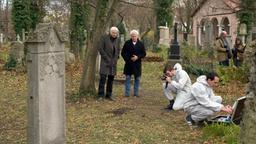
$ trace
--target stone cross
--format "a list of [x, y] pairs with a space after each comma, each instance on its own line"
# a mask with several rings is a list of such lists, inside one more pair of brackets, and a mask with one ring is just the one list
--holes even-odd
[[65, 57], [64, 42], [66, 41], [67, 35], [58, 31], [54, 25], [50, 23], [39, 23], [35, 31], [29, 35], [25, 44], [28, 52], [27, 55], [28, 84], [28, 132], [27, 136], [28, 144], [66, 144], [65, 121]]

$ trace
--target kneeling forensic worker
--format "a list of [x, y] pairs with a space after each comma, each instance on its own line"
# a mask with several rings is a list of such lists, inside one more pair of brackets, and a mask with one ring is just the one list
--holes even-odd
[[[183, 70], [181, 65], [178, 63], [177, 63], [172, 67], [174, 68], [167, 68], [166, 72], [165, 73], [165, 81], [163, 84], [163, 91], [165, 96], [166, 96], [170, 103], [167, 107], [166, 109], [171, 110], [178, 110], [183, 109], [183, 105], [184, 103], [190, 95], [191, 89], [191, 81], [189, 76], [186, 71]], [[174, 95], [176, 95], [175, 98], [174, 100]]]
[[190, 125], [200, 123], [198, 122], [203, 121], [212, 116], [217, 112], [222, 111], [226, 112], [230, 114], [232, 113], [232, 107], [229, 105], [223, 106], [225, 105], [221, 104], [222, 100], [221, 96], [215, 96], [215, 95], [212, 88], [217, 85], [218, 81], [219, 83], [219, 78], [217, 74], [213, 72], [210, 73], [206, 75], [199, 76], [194, 84], [192, 85], [191, 90], [191, 94], [188, 99], [184, 104], [184, 110], [187, 114], [186, 119], [185, 117], [186, 122]]

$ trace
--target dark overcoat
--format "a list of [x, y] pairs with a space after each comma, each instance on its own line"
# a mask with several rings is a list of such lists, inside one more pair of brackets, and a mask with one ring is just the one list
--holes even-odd
[[118, 60], [121, 48], [120, 47], [120, 40], [119, 38], [113, 39], [111, 41], [111, 36], [109, 35], [103, 35], [99, 44], [98, 50], [101, 56], [100, 65], [100, 74], [111, 75], [116, 75], [117, 64], [117, 60]]
[[[125, 62], [124, 71], [123, 73], [126, 75], [135, 75], [135, 77], [141, 76], [141, 59], [145, 57], [146, 55], [146, 51], [144, 45], [141, 41], [138, 40], [135, 45], [133, 43], [131, 39], [127, 41], [126, 41], [121, 52], [121, 54]], [[138, 57], [138, 58], [134, 63], [131, 59], [133, 55], [139, 56]]]

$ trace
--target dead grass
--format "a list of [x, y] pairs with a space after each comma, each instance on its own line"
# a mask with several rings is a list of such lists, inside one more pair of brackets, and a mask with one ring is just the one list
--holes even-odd
[[[180, 144], [187, 144], [210, 143], [201, 141], [201, 128], [191, 129], [184, 122], [185, 113], [181, 111], [167, 111], [163, 109], [168, 103], [161, 91], [161, 82], [160, 77], [162, 73], [164, 63], [147, 63], [143, 63], [143, 74], [141, 84], [141, 95], [139, 98], [133, 97], [125, 98], [123, 95], [124, 85], [119, 82], [115, 82], [114, 87], [114, 102], [106, 101], [98, 101], [91, 99], [87, 99], [75, 103], [68, 100], [66, 104], [67, 140], [67, 144]], [[26, 74], [22, 73], [11, 72], [0, 70], [0, 143], [6, 144], [21, 143], [26, 143], [27, 113], [26, 96], [27, 98]], [[82, 69], [81, 64], [68, 66], [66, 73], [66, 94], [69, 96], [77, 93], [79, 87]], [[223, 95], [227, 103], [231, 103], [237, 97], [244, 94], [244, 84], [238, 83], [232, 83], [227, 86], [221, 86], [216, 89], [217, 94]], [[118, 73], [122, 76], [122, 70], [123, 60], [119, 61]], [[220, 141], [216, 143], [224, 143]]]

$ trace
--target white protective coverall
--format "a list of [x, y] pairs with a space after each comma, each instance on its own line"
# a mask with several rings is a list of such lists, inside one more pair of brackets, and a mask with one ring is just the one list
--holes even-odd
[[170, 83], [169, 82], [167, 87], [166, 88], [166, 83], [163, 83], [163, 88], [164, 94], [168, 99], [169, 100], [173, 100], [174, 98], [174, 96], [172, 95], [176, 94], [175, 103], [174, 101], [173, 108], [175, 110], [179, 110], [183, 108], [183, 105], [187, 98], [191, 93], [191, 81], [189, 76], [186, 71], [182, 70], [182, 66], [178, 63], [176, 63], [173, 68], [176, 69], [176, 73], [173, 78], [173, 79]]
[[213, 92], [213, 90], [208, 84], [206, 80], [206, 77], [207, 76], [203, 75], [197, 78], [196, 82], [192, 85], [191, 90], [191, 94], [188, 99], [184, 104], [184, 111], [190, 115], [191, 115], [191, 118], [196, 122], [203, 120], [211, 116], [213, 116], [214, 112], [216, 112], [220, 111], [223, 106], [222, 103], [221, 105], [222, 100], [221, 96], [215, 96]]

